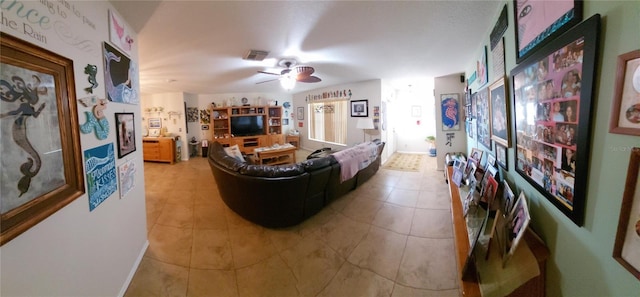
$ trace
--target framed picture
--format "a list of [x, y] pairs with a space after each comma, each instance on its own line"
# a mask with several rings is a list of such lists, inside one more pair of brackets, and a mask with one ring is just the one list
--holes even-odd
[[488, 152], [487, 159], [487, 160], [485, 164], [484, 171], [486, 171], [487, 170], [489, 166], [496, 166], [496, 158], [493, 154], [489, 153]]
[[480, 87], [484, 86], [488, 81], [488, 74], [487, 53], [487, 48], [488, 47], [484, 46], [480, 57], [476, 64], [477, 64], [476, 70], [477, 76], [477, 86]]
[[453, 131], [460, 130], [460, 126], [459, 122], [460, 116], [460, 101], [459, 94], [441, 94], [441, 99], [442, 131]]
[[115, 113], [116, 124], [116, 128], [117, 146], [118, 158], [121, 158], [135, 151], [136, 150], [135, 135], [135, 128], [134, 113]]
[[454, 167], [452, 178], [453, 181], [456, 186], [459, 187], [462, 185], [462, 181], [464, 173], [463, 172], [460, 168], [456, 167]]
[[149, 117], [148, 122], [149, 129], [160, 129], [162, 126], [161, 118], [150, 118]]
[[494, 166], [488, 166], [487, 171], [485, 171], [482, 177], [479, 186], [478, 184], [479, 189], [478, 189], [481, 194], [483, 194], [487, 184], [490, 176], [491, 177], [498, 181], [497, 175], [498, 169]]
[[138, 72], [135, 65], [130, 58], [113, 47], [106, 42], [103, 42], [105, 87], [108, 100], [113, 102], [131, 104], [137, 105], [139, 102], [138, 92], [135, 87], [138, 79], [137, 74]]
[[487, 210], [491, 209], [494, 200], [498, 189], [498, 183], [495, 178], [489, 175], [485, 186], [483, 189], [480, 201], [483, 205], [485, 205]]
[[523, 1], [513, 0], [514, 13], [516, 33], [516, 59], [518, 64], [537, 50], [580, 22], [582, 19], [582, 10], [583, 0], [539, 1]]
[[198, 109], [197, 107], [187, 107], [187, 122], [191, 123], [192, 122], [198, 122], [199, 118]]
[[514, 68], [511, 73], [511, 92], [513, 99], [513, 134], [516, 144], [516, 171], [522, 176], [575, 223], [581, 227], [583, 221], [587, 182], [592, 120], [591, 115], [596, 59], [600, 27], [600, 16], [596, 14], [548, 44]]
[[298, 120], [304, 120], [304, 107], [298, 107], [297, 110], [297, 114], [296, 116]]
[[634, 147], [631, 153], [623, 197], [616, 236], [613, 253], [613, 257], [640, 281], [640, 255], [637, 250], [640, 250], [640, 153], [640, 147]]
[[477, 160], [477, 162], [481, 162], [484, 151], [480, 149], [476, 148], [472, 148], [471, 154], [470, 158], [473, 159]]
[[504, 77], [502, 77], [489, 86], [490, 105], [491, 113], [491, 121], [490, 125], [491, 129], [491, 139], [508, 147], [511, 147], [509, 116], [510, 112], [509, 107], [509, 102], [505, 88]]
[[508, 260], [512, 257], [528, 226], [530, 221], [530, 216], [526, 199], [524, 192], [521, 192], [511, 211], [506, 218], [506, 225], [502, 227], [498, 226], [503, 232], [504, 244], [502, 250], [503, 267], [507, 265]]
[[282, 125], [289, 125], [289, 119], [283, 119], [282, 121]]
[[83, 173], [73, 62], [68, 59], [6, 34], [0, 32], [0, 85], [2, 89], [0, 96], [0, 160], [3, 165], [0, 171], [3, 180], [0, 184], [0, 247], [82, 195], [85, 191]]
[[109, 10], [109, 27], [110, 39], [111, 43], [115, 45], [120, 49], [131, 55], [132, 45], [135, 42], [131, 36], [131, 31], [117, 13], [112, 10]]
[[508, 159], [507, 148], [501, 144], [497, 143], [496, 143], [495, 147], [496, 151], [496, 156], [497, 164], [505, 170], [508, 170]]
[[504, 181], [503, 182], [503, 196], [501, 209], [503, 214], [507, 214], [511, 213], [513, 206], [515, 202], [515, 196], [511, 188], [506, 180]]
[[640, 136], [640, 50], [635, 50], [618, 56], [615, 89], [609, 132], [614, 133]]
[[351, 117], [368, 117], [368, 100], [352, 100], [351, 103]]
[[472, 159], [469, 159], [466, 166], [463, 177], [467, 179], [471, 177], [474, 177], [475, 175], [476, 169], [477, 171], [478, 162]]
[[473, 95], [474, 99], [472, 101], [476, 101], [476, 121], [477, 129], [476, 133], [477, 137], [479, 143], [485, 146], [486, 148], [491, 149], [491, 136], [490, 107], [488, 87], [477, 92]]

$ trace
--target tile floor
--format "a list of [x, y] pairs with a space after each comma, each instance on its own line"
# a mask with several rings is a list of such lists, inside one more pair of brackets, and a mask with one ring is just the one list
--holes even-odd
[[[384, 296], [459, 296], [448, 190], [441, 171], [436, 171], [435, 158], [427, 157], [421, 172], [403, 172], [381, 168], [375, 176], [361, 187], [333, 202], [319, 213], [297, 226], [284, 229], [268, 229], [246, 221], [228, 208], [220, 198], [206, 158], [197, 157], [174, 165], [145, 162], [146, 197], [149, 247], [127, 291], [125, 296]], [[309, 152], [299, 151], [302, 158]]]

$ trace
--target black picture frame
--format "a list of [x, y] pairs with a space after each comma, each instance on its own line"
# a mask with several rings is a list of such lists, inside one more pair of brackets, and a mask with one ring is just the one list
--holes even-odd
[[135, 128], [135, 120], [134, 113], [115, 113], [116, 134], [117, 140], [117, 146], [118, 158], [120, 159], [133, 152], [136, 151]]
[[353, 100], [349, 103], [351, 103], [351, 117], [368, 117], [368, 100], [364, 99], [366, 100]]
[[512, 137], [515, 141], [515, 170], [578, 226], [583, 224], [589, 166], [590, 144], [592, 125], [592, 100], [600, 31], [600, 15], [596, 14], [543, 47], [511, 71], [512, 117]]
[[516, 59], [517, 63], [521, 63], [522, 61], [581, 21], [583, 16], [583, 0], [545, 1], [523, 1], [513, 0], [515, 32], [515, 45]]

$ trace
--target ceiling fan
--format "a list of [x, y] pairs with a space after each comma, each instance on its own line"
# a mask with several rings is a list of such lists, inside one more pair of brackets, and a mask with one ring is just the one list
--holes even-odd
[[277, 64], [282, 67], [286, 67], [280, 73], [276, 73], [264, 71], [258, 71], [258, 73], [266, 74], [271, 75], [276, 75], [280, 77], [278, 78], [259, 82], [256, 84], [260, 84], [277, 80], [280, 80], [283, 86], [283, 87], [287, 88], [286, 84], [288, 83], [290, 86], [288, 89], [292, 88], [295, 82], [311, 83], [320, 82], [321, 80], [319, 77], [311, 75], [316, 71], [313, 67], [307, 66], [295, 66], [297, 61], [288, 59], [284, 59]]

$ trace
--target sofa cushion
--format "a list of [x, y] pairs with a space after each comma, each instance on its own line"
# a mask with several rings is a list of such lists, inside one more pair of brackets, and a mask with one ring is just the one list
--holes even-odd
[[239, 169], [239, 173], [243, 175], [249, 176], [260, 177], [290, 177], [300, 175], [305, 173], [304, 167], [299, 163], [294, 164], [276, 165], [275, 166], [269, 165], [247, 165]]
[[234, 158], [238, 160], [238, 161], [245, 162], [245, 160], [237, 144], [232, 146], [226, 147], [224, 149], [225, 153], [229, 156]]

